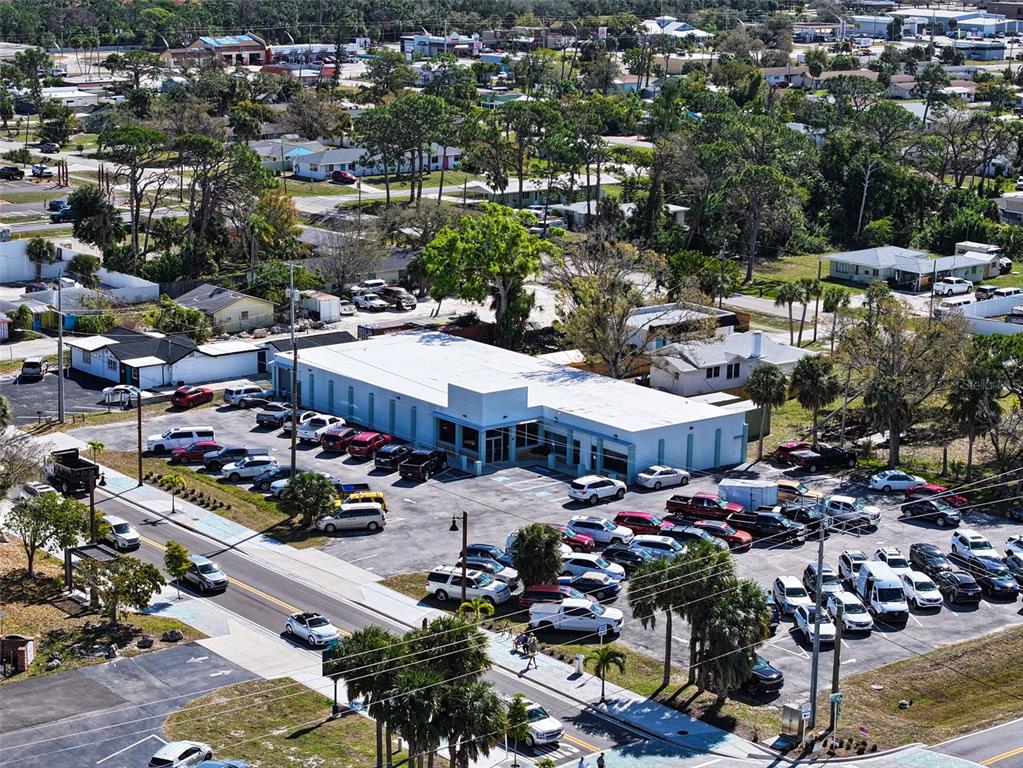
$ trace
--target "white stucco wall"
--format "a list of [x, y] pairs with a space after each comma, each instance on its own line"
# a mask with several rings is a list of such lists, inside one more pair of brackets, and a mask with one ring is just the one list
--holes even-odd
[[254, 350], [240, 353], [212, 356], [195, 352], [173, 364], [168, 379], [168, 383], [182, 381], [188, 384], [195, 384], [239, 378], [254, 375], [258, 369], [258, 352]]

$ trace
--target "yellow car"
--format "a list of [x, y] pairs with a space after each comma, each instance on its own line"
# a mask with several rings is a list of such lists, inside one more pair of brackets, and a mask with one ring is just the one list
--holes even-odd
[[821, 492], [810, 488], [797, 480], [787, 478], [778, 480], [777, 484], [778, 488], [778, 500], [781, 502], [788, 502], [805, 500], [813, 502], [820, 501], [824, 496]]
[[380, 491], [357, 491], [346, 495], [343, 499], [338, 499], [334, 505], [339, 507], [342, 503], [371, 502], [376, 503], [380, 505], [384, 512], [388, 511], [386, 500], [384, 493]]

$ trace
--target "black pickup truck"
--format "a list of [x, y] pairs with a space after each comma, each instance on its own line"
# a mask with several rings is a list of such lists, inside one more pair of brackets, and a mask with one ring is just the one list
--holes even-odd
[[745, 531], [751, 535], [755, 540], [766, 539], [774, 543], [792, 542], [801, 543], [806, 541], [807, 529], [804, 524], [794, 522], [779, 512], [774, 511], [756, 510], [755, 511], [737, 513], [730, 516], [729, 523], [736, 529]]
[[856, 465], [858, 456], [854, 449], [820, 443], [815, 443], [810, 450], [800, 450], [792, 452], [789, 456], [790, 462], [813, 473], [820, 468], [827, 468], [845, 466], [853, 469]]
[[443, 470], [447, 467], [447, 456], [444, 451], [433, 449], [416, 449], [398, 467], [400, 476], [404, 479], [428, 480], [431, 475]]
[[82, 457], [78, 448], [72, 448], [61, 450], [53, 451], [48, 459], [44, 464], [44, 471], [49, 483], [66, 495], [87, 491], [98, 479], [100, 475], [100, 469], [98, 464]]

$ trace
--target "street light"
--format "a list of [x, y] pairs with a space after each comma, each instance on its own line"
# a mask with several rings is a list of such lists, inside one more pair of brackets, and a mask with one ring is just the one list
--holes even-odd
[[[461, 528], [462, 534], [461, 565], [461, 601], [465, 603], [467, 598], [466, 591], [467, 567], [467, 549], [468, 517], [467, 513], [464, 509], [461, 514], [462, 518], [462, 524]], [[453, 532], [458, 532], [459, 528], [457, 520], [454, 514], [448, 531]]]

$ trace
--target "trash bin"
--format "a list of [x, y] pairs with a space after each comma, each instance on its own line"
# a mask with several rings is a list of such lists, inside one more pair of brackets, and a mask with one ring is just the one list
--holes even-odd
[[584, 668], [585, 656], [582, 654], [575, 654], [574, 660], [575, 666], [575, 673], [580, 675], [584, 673]]

